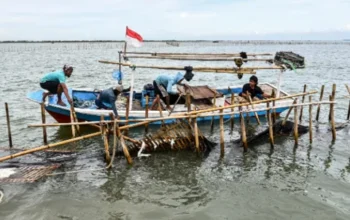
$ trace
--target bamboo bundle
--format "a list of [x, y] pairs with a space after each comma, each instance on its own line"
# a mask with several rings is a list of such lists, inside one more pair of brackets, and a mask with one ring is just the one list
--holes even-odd
[[177, 60], [184, 60], [203, 61], [234, 61], [238, 59], [244, 61], [257, 61], [268, 62], [272, 63], [273, 61], [273, 59], [250, 58], [244, 59], [240, 57], [215, 57], [207, 56], [209, 57], [197, 56], [127, 56], [127, 58], [138, 59], [158, 59]]
[[[231, 67], [193, 67], [193, 71], [200, 72], [209, 72], [222, 73], [243, 74], [255, 74], [255, 70], [282, 70], [285, 68], [278, 66], [267, 66], [265, 67], [247, 67], [243, 68]], [[157, 66], [139, 65], [135, 65], [127, 63], [122, 63], [110, 61], [103, 61], [102, 60], [98, 61], [98, 62], [106, 64], [112, 64], [126, 66], [138, 68], [148, 68], [155, 69], [176, 70], [184, 70], [184, 67], [164, 66]]]
[[[240, 56], [240, 53], [173, 53], [159, 52], [161, 53], [153, 52], [124, 52], [124, 54], [131, 54], [148, 55], [157, 56], [172, 55], [176, 55], [174, 56], [181, 55], [179, 56], [188, 55], [207, 56], [209, 55], [212, 56], [237, 56], [235, 57]], [[268, 53], [247, 53], [247, 56], [271, 56], [274, 54]]]

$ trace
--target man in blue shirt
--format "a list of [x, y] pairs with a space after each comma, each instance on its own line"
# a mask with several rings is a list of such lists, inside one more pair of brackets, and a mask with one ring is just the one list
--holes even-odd
[[154, 89], [155, 91], [155, 95], [159, 95], [162, 100], [166, 103], [167, 107], [167, 109], [170, 109], [170, 99], [169, 94], [172, 94], [177, 93], [172, 91], [172, 86], [176, 84], [180, 84], [185, 78], [188, 82], [189, 81], [193, 78], [192, 67], [188, 66], [189, 67], [185, 67], [186, 72], [187, 73], [183, 74], [179, 72], [176, 76], [170, 75], [161, 75], [156, 78], [153, 82]]
[[130, 90], [130, 88], [123, 90], [123, 86], [122, 85], [118, 85], [118, 86], [101, 91], [96, 100], [95, 99], [95, 103], [98, 108], [107, 109], [112, 109], [115, 116], [119, 116], [118, 115], [117, 109], [115, 103], [117, 99], [117, 96], [123, 92], [131, 91]]
[[73, 104], [73, 102], [69, 95], [67, 86], [66, 85], [66, 78], [71, 76], [71, 75], [73, 71], [73, 67], [68, 65], [64, 65], [63, 70], [59, 70], [54, 72], [51, 72], [46, 74], [42, 77], [40, 81], [40, 85], [43, 89], [48, 90], [48, 92], [44, 92], [42, 101], [45, 102], [45, 100], [48, 95], [57, 94], [58, 99], [57, 104], [62, 106], [66, 106], [66, 105], [62, 100], [61, 96], [63, 91], [67, 99], [70, 104]]

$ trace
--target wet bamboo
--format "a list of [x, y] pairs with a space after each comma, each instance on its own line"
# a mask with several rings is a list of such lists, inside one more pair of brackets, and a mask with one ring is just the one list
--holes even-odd
[[[211, 132], [213, 132], [214, 126], [214, 120], [215, 118], [216, 117], [212, 116], [210, 128], [211, 128]], [[216, 96], [214, 93], [213, 104], [214, 108], [216, 108]]]
[[[331, 94], [332, 97], [333, 102], [335, 100], [336, 88], [336, 84], [333, 84], [332, 89], [332, 96]], [[329, 116], [329, 121], [331, 121], [331, 114], [332, 114], [330, 109]], [[334, 112], [334, 109], [333, 110]]]
[[[71, 127], [72, 133], [72, 134], [73, 139], [76, 135], [75, 125], [73, 123]], [[71, 123], [72, 123], [76, 122], [74, 120], [72, 108], [70, 110], [70, 117]]]
[[[274, 141], [273, 126], [271, 114], [271, 111], [269, 110], [267, 110], [268, 121], [269, 129], [269, 139], [271, 147], [274, 147]], [[267, 104], [267, 109], [269, 109], [270, 105], [269, 101]]]
[[[232, 132], [234, 125], [234, 116], [232, 115], [230, 119], [230, 126]], [[231, 105], [233, 105], [235, 101], [234, 100], [234, 93], [231, 93]], [[233, 113], [234, 112], [234, 108], [231, 108], [231, 112]]]
[[[121, 59], [122, 54], [121, 56], [122, 52], [123, 51], [118, 51], [119, 57], [118, 56], [119, 60], [119, 62], [120, 64], [122, 60]], [[121, 65], [118, 65], [119, 69], [119, 72], [121, 72]]]
[[[169, 117], [157, 118], [140, 119], [136, 119], [128, 120], [128, 122], [138, 122], [138, 123], [125, 126], [121, 126], [121, 130], [141, 126], [152, 122], [164, 120], [169, 120], [182, 119], [200, 117], [208, 117], [224, 115], [231, 115], [240, 113], [259, 111], [265, 111], [268, 109], [264, 108], [260, 108], [262, 109], [240, 111], [232, 113], [233, 112], [224, 112], [223, 114], [217, 113], [190, 115], [180, 114]], [[68, 123], [64, 123], [42, 124], [38, 124], [28, 125], [28, 127], [39, 127], [46, 126], [50, 127], [59, 126], [71, 126], [72, 124], [87, 125], [96, 124], [100, 122], [98, 121], [91, 121], [89, 122]], [[309, 103], [290, 105], [283, 105], [274, 107], [270, 107], [270, 109], [282, 108], [291, 107], [297, 107], [302, 105], [305, 106], [312, 105], [327, 104], [331, 104], [331, 103], [335, 104], [336, 102], [332, 101], [332, 102], [328, 101], [324, 101], [322, 102]], [[117, 120], [117, 122], [121, 123], [125, 123], [125, 120]], [[107, 121], [106, 119], [105, 123], [112, 123], [112, 121]]]
[[240, 116], [241, 130], [241, 135], [242, 141], [244, 148], [244, 152], [247, 152], [248, 148], [246, 133], [245, 123], [244, 120], [243, 114], [244, 113], [240, 112]]
[[[348, 109], [347, 120], [349, 120], [350, 118], [350, 102], [349, 100], [349, 105]], [[350, 88], [346, 83], [345, 86], [346, 87], [349, 94], [350, 94]]]
[[125, 142], [124, 137], [122, 134], [120, 137], [120, 140], [122, 147], [124, 155], [128, 163], [128, 164], [132, 164], [133, 162], [128, 150], [126, 145]]
[[[279, 70], [283, 69], [283, 67], [277, 66], [264, 66], [260, 67], [246, 67], [242, 68], [234, 67], [193, 67], [193, 71], [200, 72], [210, 72], [227, 73], [235, 73], [235, 74], [239, 73], [244, 74], [254, 74], [253, 72], [256, 70], [270, 70], [279, 69]], [[157, 66], [141, 65], [137, 65], [126, 63], [122, 63], [110, 61], [99, 61], [100, 63], [109, 64], [115, 64], [125, 66], [134, 66], [137, 68], [146, 68], [157, 69], [176, 70], [184, 70], [184, 67], [166, 66]]]
[[[286, 124], [286, 120], [287, 121], [290, 114], [294, 107], [295, 106], [291, 106], [288, 110], [288, 111], [282, 123], [282, 127], [283, 126]], [[298, 99], [297, 98], [293, 101], [293, 105], [295, 105], [296, 104]]]
[[[75, 110], [74, 106], [72, 104], [71, 106], [71, 110], [74, 122], [78, 122], [77, 116]], [[77, 123], [77, 125], [75, 125], [75, 129], [78, 135], [80, 134], [80, 127]]]
[[[174, 55], [192, 55], [205, 56], [209, 55], [222, 56], [240, 56], [240, 53], [236, 52], [238, 53], [178, 53], [160, 52], [125, 52], [124, 50], [124, 54], [131, 54], [150, 55], [155, 56]], [[274, 54], [268, 53], [247, 53], [247, 56], [271, 56]]]
[[110, 117], [113, 122], [113, 147], [112, 156], [110, 161], [106, 168], [107, 169], [112, 168], [112, 165], [114, 161], [116, 153], [117, 141], [117, 136], [116, 131], [117, 123], [116, 121], [113, 113], [110, 113]]
[[298, 132], [298, 108], [296, 107], [294, 107], [294, 132], [295, 146], [299, 145], [298, 144], [298, 135], [299, 137]]
[[272, 59], [263, 59], [253, 58], [243, 59], [240, 57], [213, 57], [193, 56], [168, 56], [164, 55], [162, 56], [127, 56], [128, 58], [135, 59], [157, 59], [176, 60], [184, 60], [203, 61], [234, 61], [238, 59], [240, 59], [243, 61], [260, 61], [265, 62], [269, 61], [270, 62], [274, 60]]
[[[221, 148], [220, 153], [220, 157], [223, 158], [225, 154], [224, 143], [224, 122], [223, 115], [220, 116], [220, 150]], [[220, 110], [221, 115], [223, 113], [223, 110]]]
[[[310, 143], [312, 143], [313, 139], [312, 141], [313, 137], [312, 124], [312, 105], [309, 105], [309, 135]], [[313, 102], [312, 101], [312, 96], [309, 96], [309, 103]]]
[[[149, 97], [147, 94], [146, 96], [145, 100], [146, 99], [145, 114], [145, 118], [147, 119], [148, 118], [149, 104]], [[146, 124], [145, 127], [145, 133], [148, 133], [149, 124]]]
[[[252, 96], [248, 95], [248, 99], [250, 104], [251, 104], [252, 109], [255, 110], [254, 103], [253, 105], [251, 97]], [[259, 117], [256, 111], [254, 113], [256, 120], [259, 126], [261, 124], [259, 118]]]
[[104, 123], [102, 126], [102, 133], [104, 145], [105, 157], [107, 164], [109, 164], [111, 160], [109, 150], [108, 136], [106, 130], [106, 126]]
[[[41, 110], [42, 124], [46, 124], [45, 108], [45, 105], [43, 101], [41, 104]], [[44, 144], [47, 144], [47, 134], [46, 127], [43, 127], [43, 140]]]
[[[300, 111], [299, 119], [301, 123], [302, 120], [303, 112], [303, 106], [301, 106]], [[305, 85], [304, 83], [303, 92], [304, 93], [306, 93], [307, 87], [306, 83]], [[304, 103], [305, 99], [305, 96], [306, 95], [302, 96], [302, 102], [300, 103]]]
[[78, 141], [94, 137], [101, 135], [101, 132], [98, 132], [78, 137], [67, 140], [52, 144], [44, 145], [36, 148], [25, 150], [21, 152], [13, 154], [3, 157], [0, 158], [0, 162], [1, 162], [15, 158], [26, 155], [32, 153], [60, 146], [77, 141]]
[[[163, 118], [162, 107], [160, 99], [160, 97], [158, 94], [157, 96], [158, 110], [161, 118]], [[162, 124], [164, 127], [165, 123], [165, 120], [162, 120]]]
[[[277, 119], [277, 116], [275, 108], [272, 110], [272, 123], [275, 124]], [[276, 98], [276, 94], [274, 88], [272, 91], [272, 97], [275, 98]], [[275, 100], [272, 101], [272, 106], [275, 107], [276, 105]]]
[[[320, 95], [319, 101], [321, 102], [323, 98], [324, 91], [325, 85], [322, 85]], [[319, 119], [320, 109], [321, 105], [318, 105], [317, 111], [316, 114], [316, 121], [320, 120]]]
[[6, 115], [7, 127], [8, 133], [9, 147], [11, 148], [13, 147], [12, 138], [11, 128], [10, 121], [9, 111], [8, 104], [9, 103], [5, 102], [5, 109]]
[[[332, 102], [330, 105], [330, 119], [332, 130], [332, 141], [335, 141], [336, 139], [336, 132], [335, 125], [334, 110], [334, 105]], [[330, 101], [334, 101], [335, 97], [335, 95], [333, 96], [332, 94], [329, 98]]]
[[200, 152], [199, 145], [199, 138], [198, 129], [197, 118], [194, 118], [193, 120], [194, 126], [195, 142], [196, 151], [199, 152]]

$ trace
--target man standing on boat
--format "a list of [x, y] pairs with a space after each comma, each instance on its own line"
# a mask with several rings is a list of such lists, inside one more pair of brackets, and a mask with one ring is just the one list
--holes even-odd
[[62, 92], [64, 93], [67, 99], [70, 104], [73, 104], [73, 102], [69, 95], [67, 86], [66, 85], [66, 78], [71, 76], [71, 75], [73, 71], [73, 67], [69, 65], [64, 65], [63, 70], [59, 70], [54, 72], [47, 73], [42, 79], [41, 77], [40, 84], [41, 88], [42, 88], [49, 91], [44, 93], [43, 92], [43, 97], [42, 101], [45, 102], [45, 100], [48, 95], [57, 94], [58, 100], [57, 99], [57, 104], [62, 106], [66, 106], [66, 105], [62, 100], [61, 95], [62, 97]]
[[242, 89], [242, 91], [239, 95], [245, 98], [246, 98], [250, 95], [253, 100], [256, 96], [256, 98], [261, 99], [270, 97], [271, 96], [267, 94], [262, 91], [262, 89], [258, 86], [258, 78], [254, 75], [250, 77], [250, 79], [249, 83], [245, 84]]
[[170, 98], [169, 94], [177, 93], [172, 91], [172, 86], [176, 84], [180, 84], [183, 80], [184, 79], [189, 82], [193, 78], [194, 74], [192, 72], [193, 68], [190, 66], [186, 66], [185, 69], [186, 73], [184, 74], [180, 73], [180, 72], [175, 75], [161, 75], [156, 78], [153, 82], [154, 89], [155, 91], [155, 95], [159, 95], [160, 97], [166, 104], [167, 109], [170, 109]]
[[119, 94], [123, 93], [121, 92], [126, 92], [130, 91], [130, 87], [127, 89], [123, 90], [123, 86], [121, 85], [117, 85], [116, 87], [107, 89], [100, 92], [95, 101], [96, 106], [101, 109], [112, 109], [115, 116], [119, 116], [118, 115], [117, 109], [115, 103]]

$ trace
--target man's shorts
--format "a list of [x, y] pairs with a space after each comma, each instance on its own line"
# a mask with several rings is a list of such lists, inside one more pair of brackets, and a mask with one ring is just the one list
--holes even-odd
[[154, 87], [155, 93], [160, 95], [162, 97], [160, 98], [164, 98], [170, 95], [168, 93], [166, 90], [163, 85], [159, 85], [156, 81], [153, 81], [153, 85]]
[[58, 82], [60, 81], [47, 81], [43, 83], [40, 83], [41, 88], [42, 88], [49, 91], [52, 94], [57, 94], [58, 87], [60, 83]]

